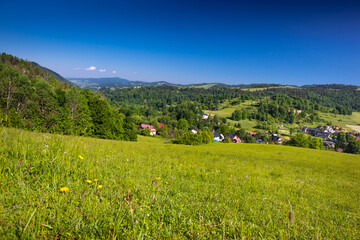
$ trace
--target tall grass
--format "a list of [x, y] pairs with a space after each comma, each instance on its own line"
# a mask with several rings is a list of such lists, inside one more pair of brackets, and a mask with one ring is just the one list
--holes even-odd
[[[56, 238], [81, 239], [103, 238], [108, 239], [187, 239], [230, 239], [287, 239], [291, 238], [306, 239], [358, 239], [360, 235], [360, 156], [339, 153], [271, 145], [235, 144], [213, 144], [199, 147], [165, 144], [158, 139], [141, 137], [137, 143], [34, 133], [20, 130], [3, 128], [0, 133], [0, 237], [6, 239], [52, 239]], [[70, 191], [60, 192], [61, 187], [67, 187]], [[294, 218], [289, 218], [290, 210]]]

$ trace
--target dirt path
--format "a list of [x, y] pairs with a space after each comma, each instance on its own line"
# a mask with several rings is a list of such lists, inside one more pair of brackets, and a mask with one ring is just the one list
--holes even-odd
[[345, 125], [355, 131], [360, 132], [360, 126], [358, 125]]

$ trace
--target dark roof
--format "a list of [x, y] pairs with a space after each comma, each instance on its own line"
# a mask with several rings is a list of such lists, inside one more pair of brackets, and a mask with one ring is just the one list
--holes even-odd
[[221, 137], [219, 133], [215, 132], [213, 134], [215, 139], [216, 138], [218, 137], [219, 139]]

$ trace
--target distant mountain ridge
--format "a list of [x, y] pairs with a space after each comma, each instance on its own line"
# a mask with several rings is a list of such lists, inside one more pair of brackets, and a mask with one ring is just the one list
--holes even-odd
[[112, 78], [68, 78], [67, 80], [81, 88], [97, 89], [102, 87], [117, 88], [133, 87], [148, 86], [169, 85], [177, 85], [163, 81], [152, 82], [136, 81], [132, 81], [118, 77], [114, 77]]
[[112, 78], [68, 78], [67, 80], [81, 88], [98, 89], [102, 87], [115, 88], [137, 87], [150, 86], [159, 86], [163, 85], [172, 86], [186, 87], [203, 88], [211, 89], [216, 88], [255, 88], [276, 87], [280, 87], [285, 85], [275, 84], [243, 84], [231, 85], [220, 83], [211, 83], [189, 84], [176, 84], [163, 81], [148, 82], [142, 81], [133, 81], [125, 79], [118, 77], [114, 77]]

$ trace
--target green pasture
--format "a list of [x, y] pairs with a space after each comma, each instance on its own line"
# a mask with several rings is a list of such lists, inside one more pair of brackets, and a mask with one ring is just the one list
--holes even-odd
[[356, 125], [360, 126], [360, 112], [353, 112], [352, 115], [342, 115], [330, 113], [319, 113], [319, 117], [327, 122], [328, 121], [332, 123], [333, 125], [337, 125], [343, 128], [345, 128], [351, 130], [345, 125]]
[[21, 130], [2, 128], [0, 134], [0, 233], [1, 239], [252, 239], [348, 239], [360, 239], [360, 156], [334, 152], [272, 145], [214, 143], [200, 146], [171, 145], [158, 138], [140, 137], [138, 142], [126, 142], [28, 132]]

